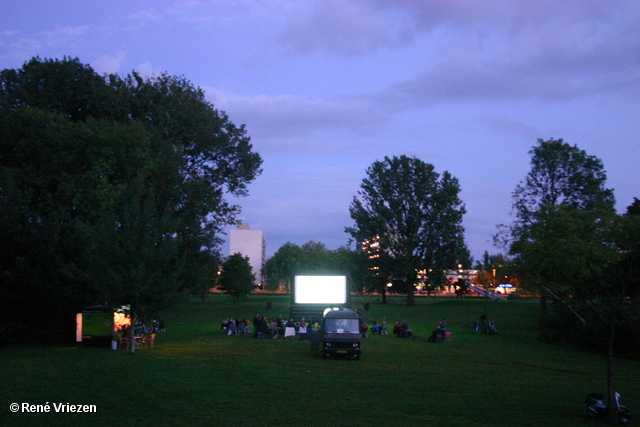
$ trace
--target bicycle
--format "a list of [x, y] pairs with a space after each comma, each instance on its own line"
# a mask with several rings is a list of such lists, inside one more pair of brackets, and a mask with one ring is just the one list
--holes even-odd
[[163, 319], [158, 320], [152, 319], [154, 320], [151, 320], [150, 324], [145, 324], [144, 327], [145, 333], [149, 334], [152, 333], [166, 332], [166, 327]]

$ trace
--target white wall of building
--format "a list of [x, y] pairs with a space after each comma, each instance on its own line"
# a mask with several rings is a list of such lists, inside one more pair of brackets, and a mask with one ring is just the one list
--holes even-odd
[[248, 224], [239, 224], [237, 228], [230, 230], [229, 255], [239, 253], [248, 258], [255, 278], [255, 285], [262, 283], [261, 269], [266, 261], [266, 242], [262, 230], [251, 230]]

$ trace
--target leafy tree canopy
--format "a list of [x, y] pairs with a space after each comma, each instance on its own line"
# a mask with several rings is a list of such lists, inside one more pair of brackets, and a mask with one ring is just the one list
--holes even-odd
[[[615, 213], [614, 206], [615, 200], [611, 189], [606, 188], [606, 175], [602, 162], [597, 158], [574, 146], [565, 143], [562, 139], [546, 141], [539, 139], [530, 152], [531, 158], [531, 169], [524, 180], [516, 187], [513, 196], [514, 223], [509, 226], [502, 226], [499, 234], [495, 237], [498, 242], [508, 248], [519, 263], [525, 263], [527, 245], [534, 244], [539, 236], [538, 231], [544, 224], [549, 212], [554, 212], [561, 207], [565, 210], [592, 211]], [[534, 270], [523, 272], [523, 285], [531, 284], [535, 290], [535, 282], [532, 275]]]
[[[246, 196], [248, 184], [260, 174], [261, 157], [254, 152], [244, 126], [237, 126], [205, 99], [203, 91], [182, 77], [166, 75], [144, 78], [138, 74], [101, 76], [78, 60], [66, 57], [61, 60], [30, 59], [21, 69], [0, 71], [0, 213], [9, 225], [0, 235], [6, 256], [0, 261], [9, 291], [3, 301], [9, 329], [16, 331], [29, 322], [47, 324], [38, 313], [68, 313], [85, 305], [129, 303], [136, 314], [149, 314], [163, 308], [177, 293], [190, 288], [202, 289], [208, 263], [216, 256], [223, 227], [234, 222], [240, 208], [226, 201], [225, 195]], [[69, 301], [43, 310], [39, 308], [54, 300]], [[24, 313], [21, 320], [10, 311]], [[39, 247], [50, 248], [45, 251], [34, 251]]]
[[462, 220], [466, 209], [458, 196], [460, 190], [458, 180], [445, 171], [442, 175], [435, 172], [433, 165], [425, 163], [415, 157], [401, 156], [374, 162], [366, 171], [367, 177], [362, 181], [361, 189], [353, 200], [349, 210], [355, 225], [345, 229], [359, 242], [378, 237], [380, 247], [379, 256], [375, 261], [385, 277], [394, 281], [394, 286], [409, 295], [408, 303], [413, 305], [413, 292], [418, 270], [442, 271], [453, 267], [463, 258], [468, 258], [468, 251], [464, 242]]
[[323, 242], [309, 241], [301, 246], [288, 242], [279, 249], [265, 264], [264, 271], [267, 278], [267, 289], [276, 290], [282, 287], [289, 291], [291, 287], [290, 279], [293, 271], [299, 270], [334, 271], [348, 272], [353, 283], [361, 290], [364, 286], [364, 274], [361, 254], [346, 247], [341, 247], [336, 250], [329, 250]]
[[240, 299], [250, 294], [254, 287], [255, 277], [252, 272], [248, 257], [243, 256], [239, 252], [230, 256], [222, 265], [222, 272], [219, 281], [219, 287], [234, 298], [234, 302], [238, 303]]
[[584, 150], [580, 150], [576, 145], [572, 146], [566, 143], [561, 139], [556, 140], [552, 139], [546, 140], [538, 139], [537, 144], [529, 153], [531, 157], [531, 169], [523, 181], [518, 185], [513, 193], [513, 205], [515, 216], [519, 222], [526, 225], [535, 221], [536, 214], [545, 206], [553, 206], [564, 205], [579, 209], [606, 209], [613, 210], [615, 202], [613, 190], [605, 188], [606, 176], [602, 162], [596, 157], [587, 154]]

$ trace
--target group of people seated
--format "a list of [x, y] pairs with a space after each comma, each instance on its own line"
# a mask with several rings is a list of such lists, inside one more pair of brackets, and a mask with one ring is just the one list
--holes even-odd
[[406, 321], [400, 322], [398, 320], [394, 326], [393, 333], [399, 338], [415, 338], [415, 337], [412, 330], [408, 325]]
[[239, 319], [227, 318], [222, 321], [221, 330], [228, 335], [243, 335], [251, 332], [249, 328], [247, 327], [248, 323], [247, 323], [246, 319]]
[[472, 331], [475, 333], [484, 333], [495, 334], [497, 333], [497, 329], [495, 325], [494, 321], [489, 321], [485, 314], [482, 314], [477, 322], [475, 322]]
[[[268, 336], [275, 339], [279, 337], [287, 338], [292, 337], [297, 337], [301, 339], [309, 339], [312, 322], [307, 322], [304, 317], [298, 322], [291, 319], [285, 321], [280, 314], [274, 319], [267, 319], [267, 317], [256, 314], [250, 323], [244, 319], [236, 319], [230, 318], [222, 320], [221, 330], [228, 335], [241, 335], [253, 333], [253, 337], [261, 339]], [[251, 324], [251, 329], [248, 324]]]
[[380, 325], [378, 321], [374, 321], [370, 329], [370, 330], [372, 334], [377, 333], [381, 335], [387, 335], [387, 324], [385, 320], [384, 319]]

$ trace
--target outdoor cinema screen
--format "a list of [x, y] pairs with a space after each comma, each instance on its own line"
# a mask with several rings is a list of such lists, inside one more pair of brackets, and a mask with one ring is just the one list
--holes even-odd
[[342, 275], [296, 275], [294, 282], [295, 304], [345, 304], [347, 301], [347, 283], [346, 276]]

